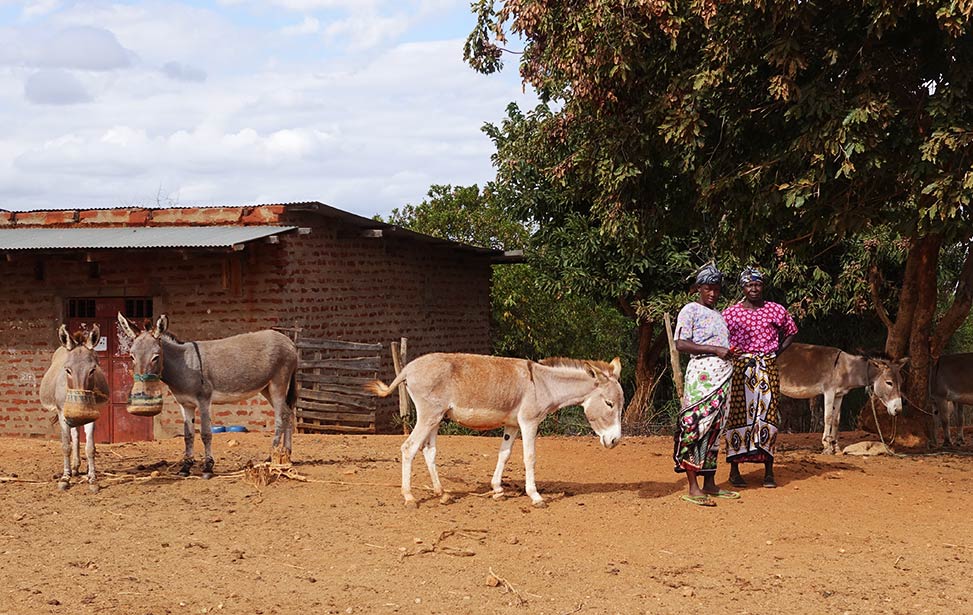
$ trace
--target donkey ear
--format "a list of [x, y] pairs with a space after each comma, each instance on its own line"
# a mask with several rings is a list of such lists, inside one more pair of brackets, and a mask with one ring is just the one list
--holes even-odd
[[590, 376], [595, 379], [598, 379], [599, 375], [601, 375], [599, 371], [588, 361], [584, 361], [583, 364], [584, 371]]
[[907, 356], [900, 359], [896, 362], [897, 364], [900, 368], [905, 366], [910, 361], [910, 357]]
[[130, 339], [133, 339], [137, 337], [137, 334], [134, 330], [129, 320], [119, 311], [117, 315], [117, 320], [119, 325], [119, 329], [122, 331], [124, 335]]
[[603, 382], [608, 379], [606, 373], [588, 361], [584, 361], [584, 368], [585, 372], [593, 378], [599, 383]]
[[62, 324], [58, 330], [58, 336], [61, 346], [70, 351], [75, 347], [75, 343], [72, 337], [69, 333], [66, 325]]
[[612, 370], [613, 376], [616, 380], [620, 378], [622, 368], [621, 364], [620, 357], [616, 356], [610, 363]]
[[153, 328], [151, 332], [154, 338], [159, 338], [168, 328], [168, 319], [166, 315], [162, 314], [158, 319]]
[[88, 349], [93, 350], [97, 344], [101, 337], [100, 332], [100, 327], [96, 324], [94, 324], [91, 330], [86, 333], [85, 340], [85, 345]]

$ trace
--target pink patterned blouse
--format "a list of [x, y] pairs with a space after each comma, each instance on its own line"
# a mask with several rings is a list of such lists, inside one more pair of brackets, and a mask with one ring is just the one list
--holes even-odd
[[798, 329], [792, 317], [782, 305], [766, 300], [761, 307], [753, 310], [743, 307], [741, 302], [726, 308], [723, 313], [729, 332], [730, 344], [742, 352], [766, 354], [773, 354], [777, 352], [780, 339], [797, 333]]

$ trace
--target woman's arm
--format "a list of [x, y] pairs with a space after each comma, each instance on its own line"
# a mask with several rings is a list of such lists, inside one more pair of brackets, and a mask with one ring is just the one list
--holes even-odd
[[692, 355], [715, 355], [722, 359], [732, 358], [732, 354], [729, 348], [718, 346], [698, 344], [692, 341], [679, 339], [675, 341], [675, 347], [679, 352]]

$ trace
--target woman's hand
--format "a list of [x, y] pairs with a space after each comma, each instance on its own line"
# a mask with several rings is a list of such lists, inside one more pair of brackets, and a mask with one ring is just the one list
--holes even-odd
[[724, 360], [731, 360], [735, 357], [735, 353], [733, 348], [720, 347], [714, 347], [716, 356]]

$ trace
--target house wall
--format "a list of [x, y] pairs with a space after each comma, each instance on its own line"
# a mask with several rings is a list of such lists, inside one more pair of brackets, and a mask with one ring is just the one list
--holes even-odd
[[[312, 229], [309, 234], [286, 233], [277, 245], [255, 240], [240, 252], [171, 249], [91, 253], [88, 257], [98, 262], [98, 278], [93, 278], [84, 253], [38, 256], [15, 254], [12, 261], [0, 260], [0, 328], [6, 337], [0, 347], [0, 436], [56, 437], [57, 426], [38, 403], [38, 386], [57, 344], [56, 330], [64, 318], [65, 300], [74, 297], [153, 297], [155, 314], [167, 313], [171, 332], [181, 340], [210, 339], [275, 326], [303, 328], [302, 336], [384, 344], [382, 377], [389, 380], [393, 373], [388, 343], [407, 336], [410, 359], [431, 351], [489, 352], [489, 258], [409, 239], [363, 237], [356, 229], [315, 213], [291, 213], [280, 208], [218, 208], [211, 210], [100, 210], [92, 212], [36, 212], [0, 217], [0, 227], [14, 224], [55, 225], [227, 224], [231, 223], [292, 224]], [[246, 425], [250, 430], [273, 430], [272, 408], [259, 396], [243, 404], [212, 407], [215, 423]], [[181, 417], [173, 398], [167, 393], [163, 413], [154, 418], [154, 437], [161, 438], [182, 434]], [[388, 398], [379, 405], [378, 429], [390, 430], [392, 411], [397, 412], [397, 401]], [[43, 267], [43, 279], [38, 279], [38, 267]]]

